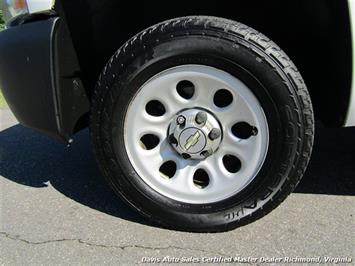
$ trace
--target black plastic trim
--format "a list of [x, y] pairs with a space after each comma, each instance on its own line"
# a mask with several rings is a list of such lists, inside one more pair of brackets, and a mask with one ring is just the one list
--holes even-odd
[[44, 11], [31, 14], [26, 14], [20, 15], [12, 19], [6, 23], [6, 26], [9, 28], [32, 22], [39, 21], [49, 18], [58, 16], [55, 10], [46, 10], [48, 11]]
[[89, 102], [80, 78], [80, 68], [65, 21], [58, 17], [53, 17], [43, 20], [29, 23], [10, 28], [0, 33], [0, 86], [11, 109], [21, 124], [47, 134], [58, 139], [68, 142], [75, 129], [76, 124], [89, 110]]

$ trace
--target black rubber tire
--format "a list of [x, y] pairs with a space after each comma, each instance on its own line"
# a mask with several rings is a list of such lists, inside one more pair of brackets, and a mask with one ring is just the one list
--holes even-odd
[[[117, 194], [147, 218], [165, 227], [186, 231], [203, 232], [211, 232], [226, 231], [256, 220], [268, 213], [280, 204], [296, 187], [304, 173], [311, 155], [314, 133], [314, 120], [311, 100], [305, 84], [296, 67], [278, 46], [262, 34], [243, 24], [220, 18], [200, 16], [193, 16], [174, 19], [160, 23], [145, 30], [135, 36], [120, 48], [111, 59], [101, 74], [92, 98], [91, 129], [92, 139], [97, 159], [103, 174]], [[260, 101], [268, 120], [270, 135], [270, 144], [266, 160], [261, 170], [252, 182], [241, 192], [226, 200], [211, 204], [196, 205], [179, 202], [161, 195], [148, 186], [138, 175], [130, 163], [125, 149], [123, 133], [125, 116], [128, 105], [141, 86], [151, 77], [167, 68], [186, 64], [204, 64], [227, 71], [247, 84]]]

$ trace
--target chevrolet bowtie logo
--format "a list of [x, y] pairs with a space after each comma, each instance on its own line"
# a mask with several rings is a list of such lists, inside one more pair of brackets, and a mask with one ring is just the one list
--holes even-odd
[[188, 151], [191, 147], [195, 146], [198, 142], [200, 137], [201, 136], [199, 131], [197, 131], [197, 132], [189, 137], [185, 145], [184, 146], [185, 150]]

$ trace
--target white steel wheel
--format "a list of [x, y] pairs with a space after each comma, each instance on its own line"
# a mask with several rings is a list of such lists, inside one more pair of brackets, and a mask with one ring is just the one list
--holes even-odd
[[124, 138], [125, 148], [129, 159], [134, 169], [145, 183], [160, 194], [177, 201], [193, 204], [202, 204], [213, 203], [224, 200], [240, 192], [256, 177], [264, 162], [268, 151], [269, 139], [268, 122], [259, 101], [249, 88], [237, 78], [224, 71], [212, 67], [201, 65], [182, 65], [164, 71], [156, 75], [144, 84], [138, 91], [129, 105], [124, 122]]

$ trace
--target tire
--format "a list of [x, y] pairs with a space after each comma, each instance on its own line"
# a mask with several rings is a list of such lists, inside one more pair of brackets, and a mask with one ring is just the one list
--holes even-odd
[[[304, 174], [311, 155], [314, 133], [314, 120], [311, 100], [305, 84], [296, 67], [282, 50], [274, 43], [262, 34], [240, 23], [216, 17], [194, 16], [174, 19], [160, 23], [145, 30], [133, 37], [116, 52], [102, 72], [94, 92], [92, 101], [91, 124], [92, 139], [97, 160], [103, 174], [115, 192], [126, 202], [144, 216], [164, 227], [179, 230], [197, 232], [217, 232], [230, 230], [257, 220], [277, 207], [295, 188]], [[205, 73], [216, 73], [216, 82], [223, 78], [241, 81], [241, 85], [249, 89], [237, 99], [245, 100], [249, 97], [259, 104], [254, 107], [245, 104], [250, 112], [255, 112], [255, 121], [261, 120], [259, 132], [254, 131], [255, 137], [250, 134], [250, 143], [260, 139], [260, 147], [264, 147], [264, 158], [257, 152], [251, 152], [251, 165], [260, 163], [259, 168], [251, 171], [250, 180], [230, 194], [218, 194], [217, 192], [231, 190], [225, 181], [218, 181], [219, 175], [209, 177], [207, 169], [207, 187], [212, 191], [210, 196], [200, 187], [196, 195], [168, 185], [170, 181], [153, 180], [141, 174], [145, 170], [136, 166], [154, 162], [130, 154], [131, 136], [136, 134], [134, 130], [128, 132], [126, 127], [138, 128], [134, 119], [141, 119], [137, 108], [131, 112], [130, 106], [142, 107], [140, 95], [149, 95], [149, 89], [143, 89], [164, 76], [201, 70], [201, 80]], [[176, 171], [184, 170], [179, 168], [180, 162], [192, 169], [193, 165], [205, 164], [208, 169], [208, 163], [220, 150], [231, 129], [220, 122], [222, 133], [218, 148], [210, 144], [210, 156], [203, 160], [184, 159], [182, 154], [177, 154], [181, 160], [175, 165]], [[250, 166], [247, 161], [233, 159], [229, 165], [234, 169], [246, 169]], [[170, 138], [179, 127], [170, 123], [166, 137], [171, 142]], [[218, 115], [206, 107], [211, 124], [218, 120]], [[165, 87], [156, 92], [152, 90], [152, 97], [157, 99], [167, 91]], [[185, 147], [200, 144], [200, 138], [191, 143], [187, 140]], [[237, 134], [242, 143], [247, 126], [245, 121], [246, 128]], [[204, 178], [197, 179], [195, 170], [192, 182], [200, 184]], [[190, 107], [183, 115], [188, 115], [198, 111]], [[191, 184], [191, 176], [186, 176], [186, 181], [171, 181]], [[159, 189], [149, 181], [163, 183]], [[213, 168], [218, 173], [226, 173], [225, 169]], [[169, 97], [162, 97], [161, 102], [170, 101]], [[238, 176], [243, 181], [247, 174]], [[206, 89], [206, 98], [210, 94]], [[267, 128], [262, 126], [265, 120]], [[233, 144], [228, 147], [234, 149]], [[224, 117], [235, 118], [229, 115]], [[261, 107], [259, 113], [257, 106]]]

